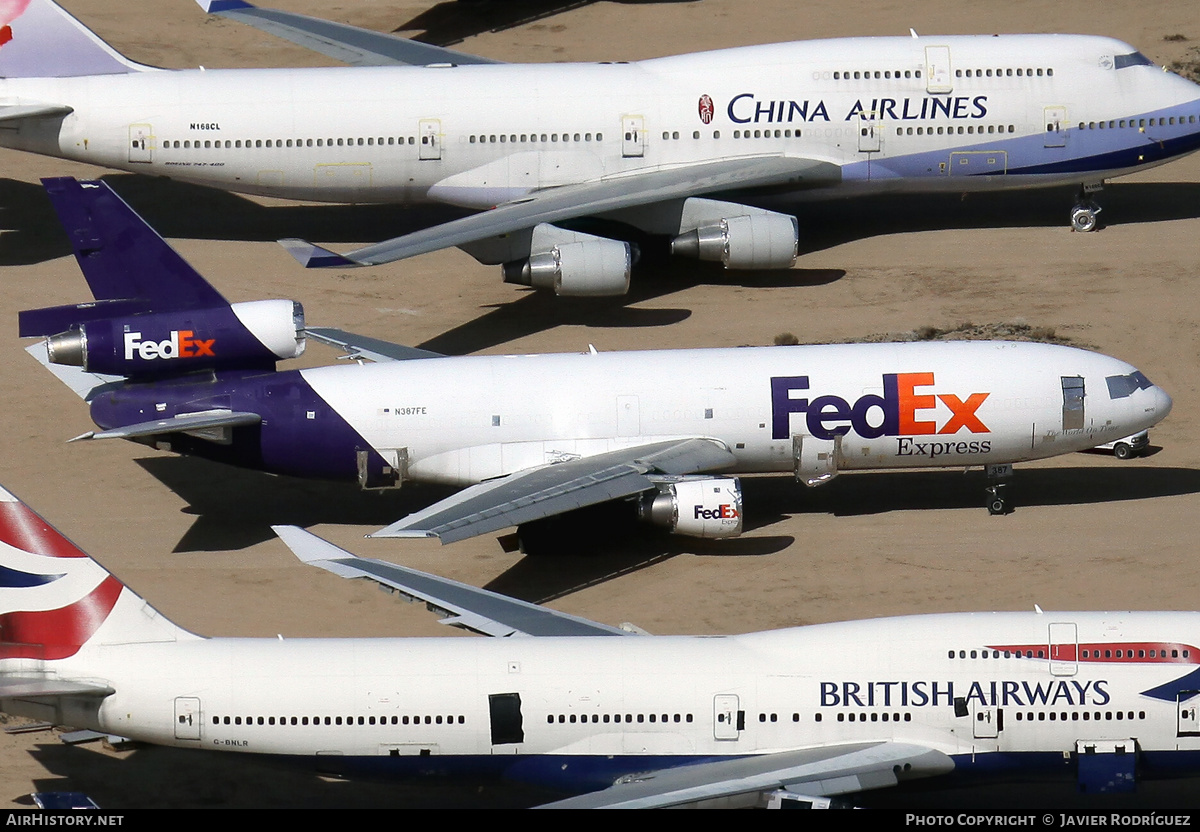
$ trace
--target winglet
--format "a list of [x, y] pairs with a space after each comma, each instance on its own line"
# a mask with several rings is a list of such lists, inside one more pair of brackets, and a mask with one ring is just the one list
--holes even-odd
[[304, 268], [360, 267], [362, 264], [295, 237], [277, 240]]
[[198, 5], [207, 13], [215, 14], [238, 9], [247, 9], [254, 8], [252, 5], [242, 0], [197, 0]]

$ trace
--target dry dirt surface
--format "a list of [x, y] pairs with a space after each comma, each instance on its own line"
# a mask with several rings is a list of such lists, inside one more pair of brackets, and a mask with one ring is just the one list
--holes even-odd
[[[1067, 226], [1071, 189], [912, 201], [896, 198], [813, 207], [801, 219], [807, 251], [792, 271], [742, 275], [689, 265], [642, 271], [629, 298], [573, 303], [518, 290], [456, 250], [369, 270], [305, 273], [272, 241], [295, 235], [343, 247], [387, 237], [410, 214], [395, 208], [300, 205], [241, 197], [5, 151], [0, 152], [0, 480], [177, 623], [206, 635], [266, 637], [448, 635], [421, 607], [398, 604], [380, 591], [300, 565], [269, 532], [270, 523], [299, 523], [364, 556], [390, 559], [609, 623], [633, 622], [654, 633], [740, 632], [852, 618], [987, 609], [1194, 609], [1200, 588], [1195, 539], [1200, 506], [1199, 294], [1194, 283], [1200, 252], [1200, 158], [1194, 157], [1116, 182], [1101, 195], [1107, 227], [1095, 234], [1072, 234]], [[85, 300], [88, 292], [37, 180], [48, 175], [102, 175], [233, 301], [288, 297], [304, 302], [310, 321], [454, 354], [764, 345], [786, 331], [806, 342], [988, 322], [1024, 322], [1128, 360], [1173, 394], [1175, 411], [1152, 435], [1153, 455], [1128, 462], [1082, 453], [1018, 469], [1014, 515], [990, 518], [983, 508], [980, 473], [848, 474], [819, 490], [807, 490], [781, 475], [745, 481], [748, 535], [719, 545], [648, 535], [598, 553], [526, 560], [493, 535], [444, 547], [432, 542], [363, 540], [364, 535], [434, 498], [432, 489], [363, 495], [353, 488], [268, 477], [159, 453], [130, 443], [63, 443], [92, 427], [84, 405], [25, 355], [16, 334], [17, 310]], [[599, 2], [509, 29], [468, 37], [455, 48], [510, 61], [629, 60], [701, 49], [807, 38], [918, 33], [1081, 32], [1122, 37], [1160, 63], [1184, 59], [1200, 34], [1195, 0], [1079, 4], [1024, 0], [996, 8], [961, 0], [843, 4], [699, 0], [692, 2]], [[66, 747], [46, 732], [0, 737], [0, 804], [15, 806], [34, 789], [83, 789], [108, 810], [155, 807], [520, 805], [538, 798], [503, 786], [389, 786], [321, 780], [271, 761], [149, 748]], [[136, 60], [169, 67], [299, 66], [325, 63], [320, 57], [235, 23], [207, 18], [187, 0], [142, 0], [134, 5], [77, 0], [64, 5]], [[389, 31], [402, 27], [433, 4], [412, 2], [281, 0], [280, 7]], [[305, 361], [324, 364], [334, 353], [313, 347]]]

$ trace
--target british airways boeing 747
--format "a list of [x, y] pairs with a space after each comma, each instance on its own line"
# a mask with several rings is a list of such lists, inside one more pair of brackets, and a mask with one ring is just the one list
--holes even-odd
[[858, 38], [747, 47], [628, 63], [510, 65], [299, 15], [255, 8], [239, 0], [201, 0], [206, 10], [265, 29], [358, 66], [334, 68], [159, 71], [127, 60], [49, 0], [16, 0], [0, 55], [0, 144], [38, 153], [255, 194], [320, 201], [450, 203], [482, 212], [341, 255], [294, 239], [283, 243], [308, 266], [372, 265], [458, 245], [486, 264], [503, 264], [504, 279], [569, 295], [612, 295], [626, 292], [635, 253], [627, 241], [576, 231], [570, 220], [598, 216], [671, 240], [672, 252], [741, 269], [789, 268], [802, 248], [804, 231], [787, 209], [797, 199], [863, 192], [938, 190], [965, 191], [1070, 184], [1080, 186], [1070, 222], [1080, 231], [1095, 228], [1098, 207], [1090, 195], [1109, 178], [1163, 163], [1200, 147], [1200, 87], [1154, 65], [1132, 46], [1109, 38], [1067, 35]]
[[552, 806], [575, 808], [761, 804], [768, 795], [816, 798], [845, 795], [923, 777], [1026, 772], [1070, 773], [1088, 791], [1130, 791], [1138, 779], [1195, 771], [1200, 754], [1200, 616], [1193, 612], [1056, 612], [947, 614], [836, 623], [723, 637], [649, 636], [582, 619], [384, 562], [360, 559], [293, 526], [276, 529], [302, 560], [345, 577], [367, 577], [449, 615], [447, 622], [494, 638], [262, 639], [201, 637], [176, 626], [6, 491], [0, 493], [0, 711], [175, 747], [336, 760], [345, 769], [401, 774], [490, 774], [578, 794]]

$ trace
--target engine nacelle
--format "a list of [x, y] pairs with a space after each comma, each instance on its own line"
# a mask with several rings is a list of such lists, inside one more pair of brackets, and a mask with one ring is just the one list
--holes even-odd
[[761, 212], [753, 214], [723, 218], [716, 224], [702, 226], [679, 235], [671, 241], [671, 254], [694, 257], [701, 260], [722, 263], [726, 269], [758, 270], [792, 268], [798, 255], [798, 223], [795, 217], [771, 212]]
[[709, 478], [690, 478], [660, 484], [656, 492], [643, 495], [638, 505], [639, 518], [655, 525], [665, 527], [672, 533], [709, 539], [738, 537], [743, 530], [741, 481], [735, 477], [713, 477]]
[[626, 242], [565, 230], [544, 224], [536, 227], [533, 234], [531, 253], [528, 258], [507, 263], [503, 266], [504, 282], [551, 290], [561, 296], [620, 296], [628, 292], [633, 259], [631, 245]]
[[278, 360], [296, 357], [305, 352], [304, 312], [301, 304], [283, 299], [234, 304], [230, 306], [144, 314], [85, 321], [46, 340], [49, 360], [54, 363], [82, 367], [90, 372], [129, 377], [184, 373], [200, 370], [273, 368]]

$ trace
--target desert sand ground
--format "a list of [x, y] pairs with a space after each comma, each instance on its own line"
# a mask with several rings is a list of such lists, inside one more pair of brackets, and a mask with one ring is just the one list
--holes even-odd
[[[844, 475], [820, 490], [806, 490], [783, 475], [745, 481], [749, 535], [722, 546], [649, 535], [611, 552], [525, 561], [494, 535], [444, 547], [432, 542], [363, 541], [362, 536], [433, 498], [425, 488], [364, 495], [352, 488], [268, 477], [163, 454], [129, 443], [63, 443], [92, 426], [83, 404], [25, 355], [15, 333], [17, 310], [87, 299], [87, 290], [37, 180], [48, 175], [98, 176], [98, 169], [6, 151], [0, 153], [0, 427], [3, 482], [173, 620], [201, 634], [231, 636], [448, 635], [422, 607], [400, 604], [365, 583], [344, 581], [299, 564], [269, 532], [270, 523], [300, 523], [365, 556], [386, 558], [610, 623], [631, 621], [654, 633], [739, 632], [849, 618], [984, 609], [1195, 609], [1200, 588], [1195, 539], [1200, 503], [1200, 293], [1193, 282], [1200, 253], [1200, 156], [1116, 182], [1101, 195], [1107, 227], [1095, 234], [1071, 234], [1066, 223], [1071, 190], [814, 206], [800, 217], [808, 250], [791, 272], [739, 275], [691, 265], [640, 273], [629, 298], [575, 303], [518, 290], [456, 250], [369, 270], [312, 273], [300, 269], [272, 240], [289, 235], [345, 246], [390, 236], [413, 214], [387, 207], [306, 206], [250, 199], [124, 174], [106, 179], [234, 301], [283, 296], [303, 301], [310, 320], [454, 354], [769, 344], [780, 331], [814, 342], [958, 323], [1025, 320], [1136, 364], [1175, 397], [1174, 413], [1152, 435], [1155, 454], [1130, 462], [1082, 453], [1018, 468], [1013, 515], [990, 518], [982, 507], [980, 473]], [[953, 0], [908, 4], [869, 0], [856, 4], [721, 0], [658, 2], [601, 2], [501, 32], [470, 37], [455, 48], [508, 60], [543, 61], [636, 59], [699, 49], [785, 40], [852, 35], [1071, 31], [1115, 35], [1165, 63], [1200, 41], [1200, 13], [1192, 0], [1068, 4], [1037, 0], [1008, 3], [999, 17], [984, 4]], [[155, 807], [519, 805], [535, 798], [501, 785], [460, 793], [451, 784], [414, 788], [322, 781], [267, 761], [149, 748], [116, 752], [96, 746], [69, 748], [43, 733], [0, 737], [0, 803], [13, 806], [32, 789], [83, 789], [110, 810]], [[206, 17], [187, 0], [144, 0], [136, 5], [77, 0], [64, 5], [134, 59], [169, 67], [297, 66], [324, 60], [252, 29]], [[290, 0], [275, 5], [385, 30], [397, 29], [432, 3]], [[313, 346], [305, 361], [324, 364], [334, 353]]]

